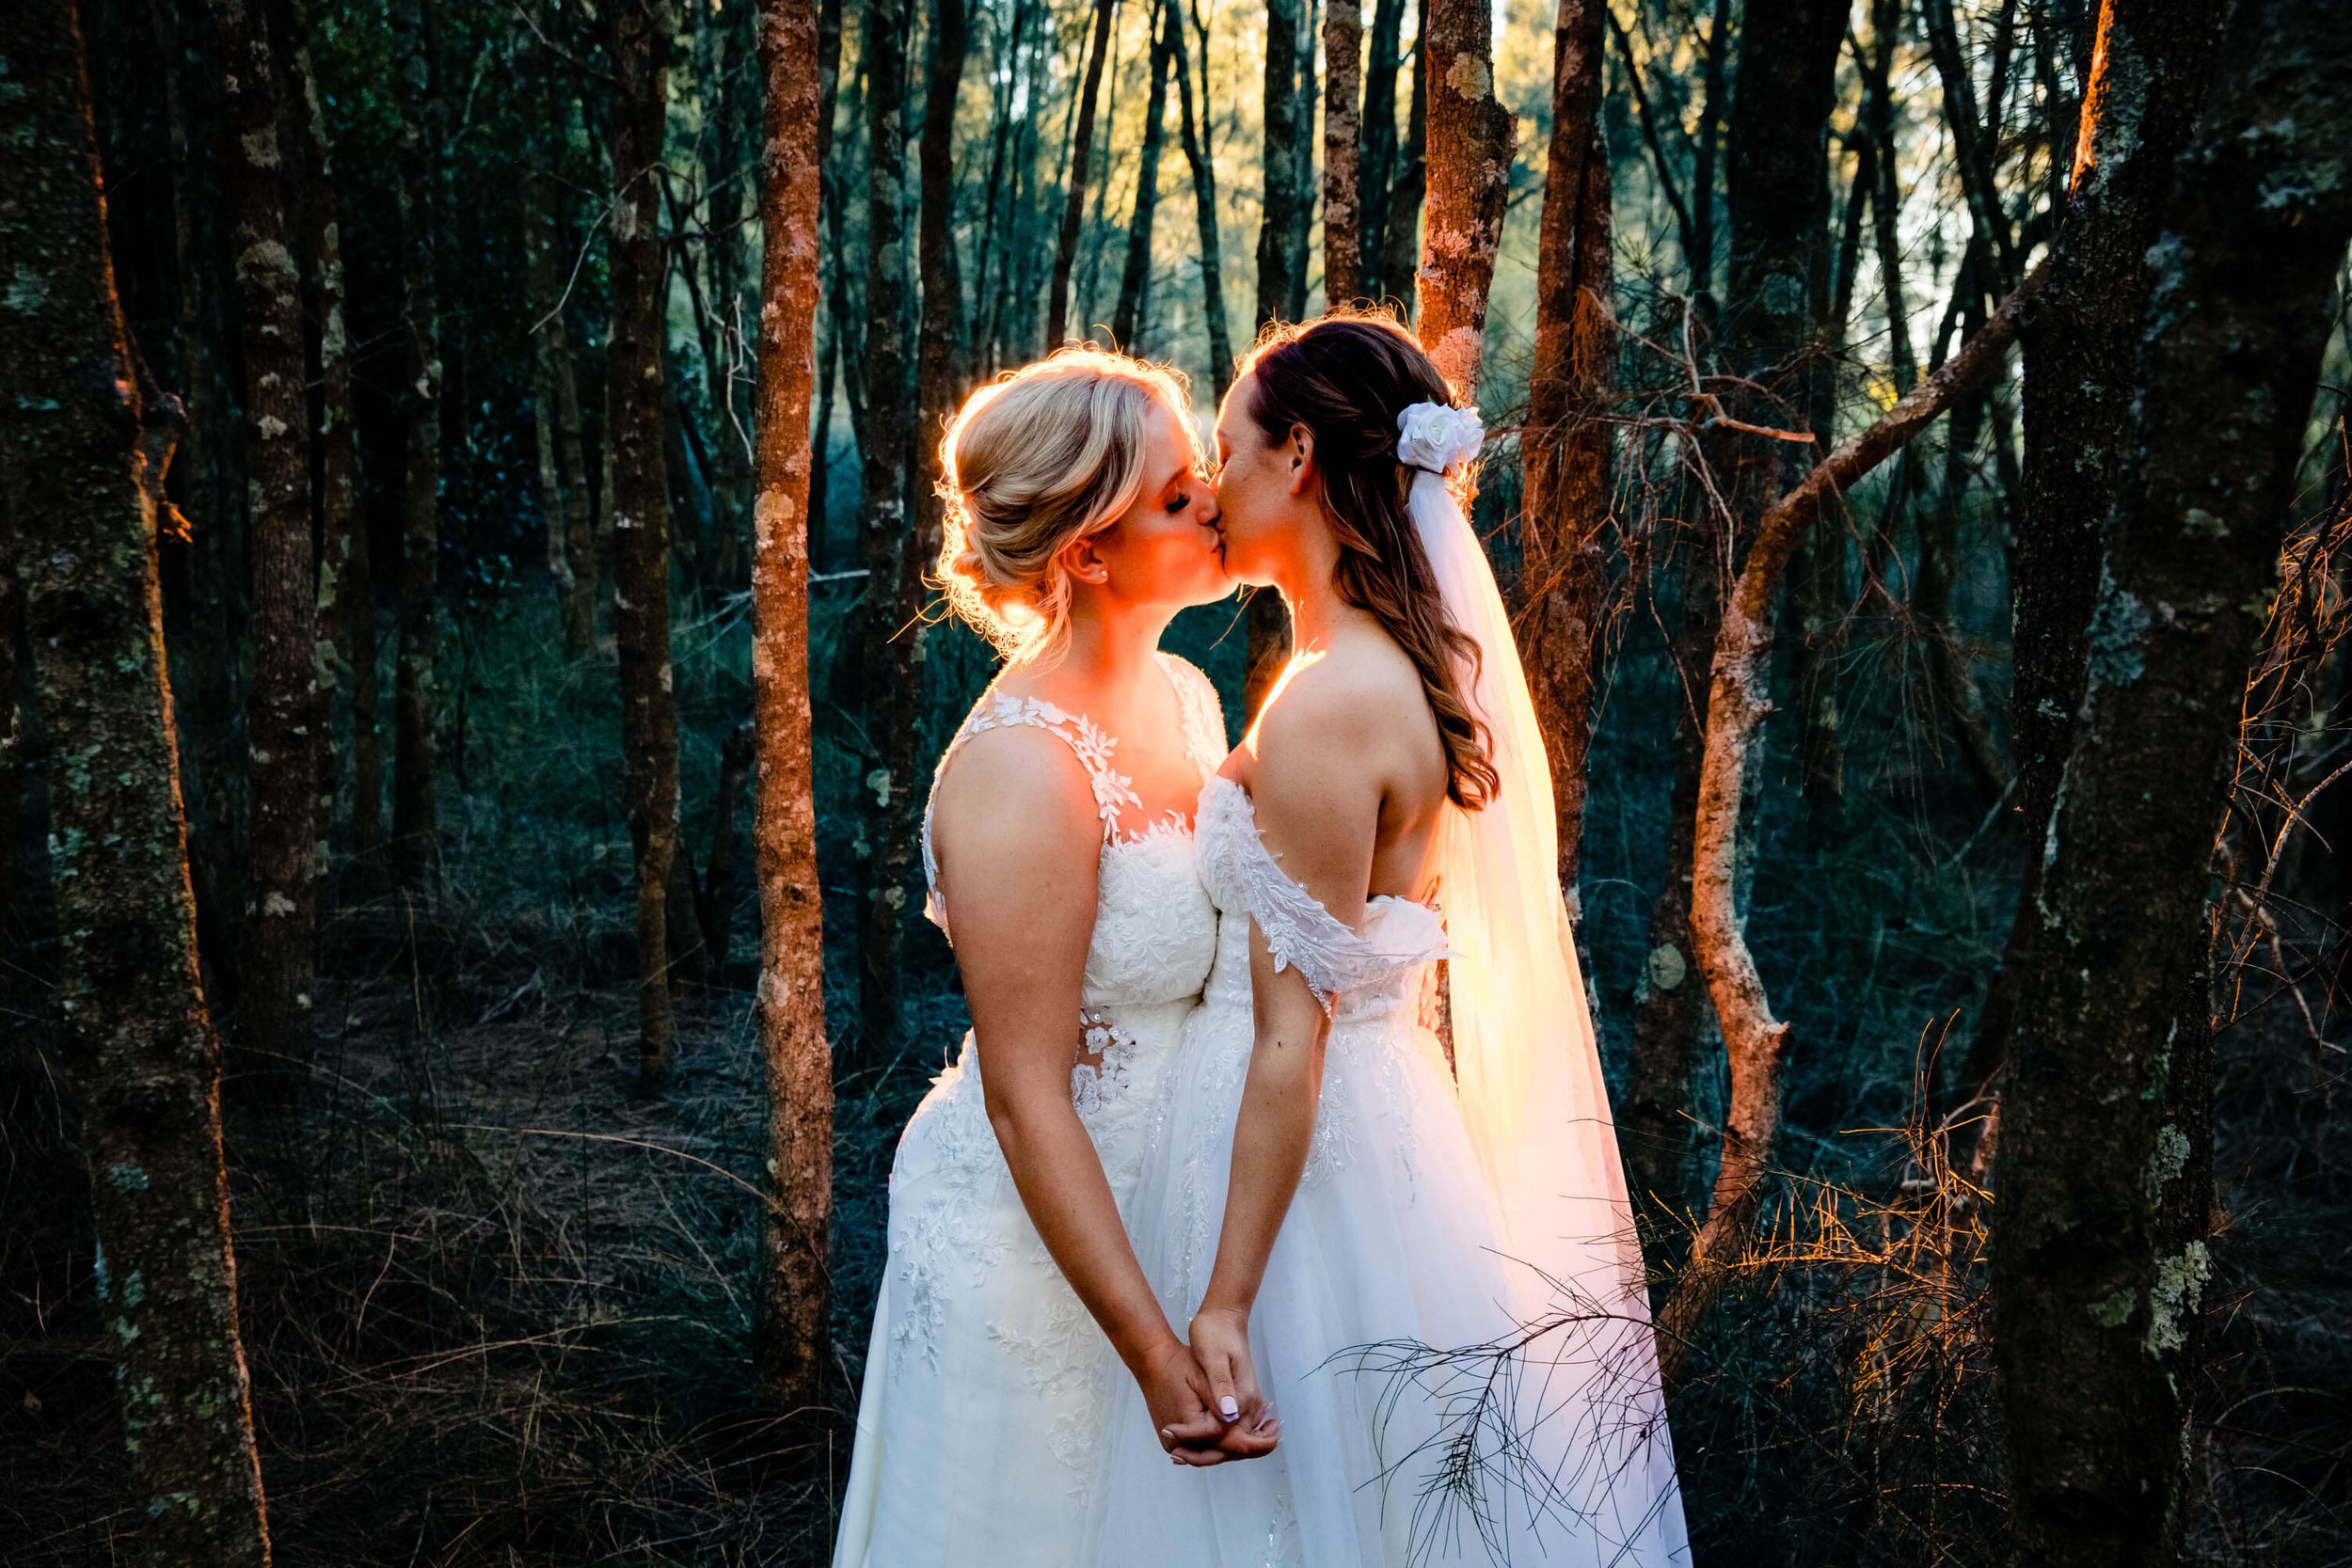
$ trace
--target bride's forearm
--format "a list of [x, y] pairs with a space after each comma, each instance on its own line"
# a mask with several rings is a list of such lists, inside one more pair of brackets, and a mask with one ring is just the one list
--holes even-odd
[[1138, 1368], [1178, 1340], [1136, 1259], [1092, 1141], [1064, 1094], [1026, 1093], [998, 1095], [991, 1085], [990, 1117], [1022, 1202], [1055, 1261], [1127, 1366]]
[[1247, 1316], [1253, 1305], [1273, 1247], [1305, 1167], [1317, 1117], [1327, 1022], [1311, 1000], [1306, 1006], [1277, 1006], [1263, 1011], [1237, 1117], [1228, 1195], [1217, 1251], [1200, 1310]]

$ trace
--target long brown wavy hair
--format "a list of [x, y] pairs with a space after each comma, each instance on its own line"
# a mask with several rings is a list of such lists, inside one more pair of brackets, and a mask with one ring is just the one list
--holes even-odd
[[1269, 327], [1242, 367], [1256, 377], [1250, 417], [1272, 443], [1286, 442], [1294, 426], [1311, 433], [1325, 517], [1341, 549], [1333, 581], [1343, 600], [1372, 614], [1417, 668], [1447, 755], [1449, 798], [1468, 810], [1484, 806], [1500, 785], [1487, 730], [1466, 695], [1478, 672], [1477, 644], [1448, 619], [1431, 564], [1406, 506], [1412, 472], [1398, 460], [1398, 415], [1417, 403], [1454, 404], [1453, 389], [1416, 340], [1390, 316], [1369, 313], [1337, 313], [1311, 324]]

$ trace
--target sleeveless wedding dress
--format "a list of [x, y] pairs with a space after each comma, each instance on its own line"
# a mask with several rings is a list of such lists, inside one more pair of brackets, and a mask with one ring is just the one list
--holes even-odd
[[1156, 1447], [1132, 1386], [1120, 1395], [1089, 1560], [1109, 1568], [1406, 1568], [1406, 1563], [1503, 1562], [1651, 1568], [1688, 1560], [1670, 1446], [1657, 1404], [1645, 1312], [1575, 1325], [1508, 1351], [1531, 1294], [1497, 1242], [1502, 1226], [1457, 1102], [1454, 1075], [1429, 1020], [1448, 930], [1435, 908], [1393, 896], [1372, 897], [1359, 929], [1344, 926], [1283, 872], [1261, 838], [1248, 792], [1221, 776], [1205, 784], [1195, 829], [1202, 879], [1221, 915], [1216, 956], [1202, 1005], [1188, 1021], [1129, 1222], [1138, 1254], [1173, 1323], [1186, 1324], [1205, 1291], [1221, 1226], [1242, 1090], [1255, 1042], [1249, 968], [1253, 917], [1279, 968], [1295, 966], [1331, 1014], [1318, 1115], [1304, 1175], [1276, 1243], [1251, 1316], [1250, 1343], [1262, 1391], [1284, 1425], [1270, 1457], [1205, 1469], [1177, 1468]]
[[[878, 1297], [834, 1568], [1067, 1568], [1080, 1559], [1117, 1386], [1129, 1382], [1111, 1347], [1047, 1252], [1019, 1197], [982, 1102], [979, 1056], [967, 1031], [957, 1061], [941, 1073], [902, 1133], [891, 1170], [887, 1263]], [[977, 703], [941, 759], [941, 773], [970, 736], [1013, 725], [1040, 728], [1069, 745], [1088, 770], [1103, 825], [1097, 910], [1073, 1040], [1072, 1095], [1123, 1212], [1142, 1164], [1148, 1123], [1217, 948], [1217, 916], [1198, 875], [1193, 829], [1174, 814], [1145, 824], [1130, 779], [1115, 770], [1116, 740], [1089, 720], [1038, 700], [990, 692]], [[1227, 745], [1219, 703], [1204, 674], [1182, 657], [1158, 655], [1178, 695], [1187, 754], [1205, 777], [1222, 761]], [[922, 841], [930, 915], [953, 938], [940, 893], [927, 806]]]

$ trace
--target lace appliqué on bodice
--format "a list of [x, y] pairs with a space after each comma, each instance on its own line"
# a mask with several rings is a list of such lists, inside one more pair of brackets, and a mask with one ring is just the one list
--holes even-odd
[[1383, 917], [1372, 923], [1372, 936], [1347, 927], [1282, 870], [1258, 831], [1252, 802], [1243, 786], [1220, 776], [1207, 785], [1200, 807], [1201, 855], [1214, 881], [1232, 892], [1265, 937], [1277, 972], [1295, 967], [1328, 1015], [1343, 995], [1392, 981], [1446, 954], [1445, 933], [1436, 911], [1409, 900], [1381, 896], [1370, 902]]

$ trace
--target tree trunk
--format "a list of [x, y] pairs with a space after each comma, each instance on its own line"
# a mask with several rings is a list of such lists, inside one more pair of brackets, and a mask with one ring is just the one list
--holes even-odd
[[1381, 269], [1384, 297], [1395, 300], [1401, 321], [1412, 321], [1416, 306], [1422, 209], [1426, 184], [1426, 136], [1429, 74], [1429, 0], [1418, 0], [1418, 23], [1413, 55], [1414, 70], [1406, 141], [1383, 233]]
[[1431, 0], [1428, 14], [1427, 223], [1422, 249], [1419, 338], [1462, 401], [1475, 404], [1481, 373], [1484, 326], [1517, 144], [1517, 122], [1493, 93], [1490, 0]]
[[238, 1318], [219, 1114], [220, 1053], [202, 991], [162, 626], [155, 523], [179, 409], [143, 405], [116, 293], [82, 41], [71, 0], [20, 0], [0, 8], [0, 53], [13, 90], [0, 99], [0, 274], [11, 281], [0, 312], [0, 380], [10, 391], [0, 413], [0, 508], [20, 529], [28, 642], [49, 752], [53, 879], [59, 932], [58, 1034], [87, 1150], [96, 1228], [111, 1271], [108, 1341], [115, 1348], [140, 1555], [150, 1562], [266, 1568], [270, 1550]]
[[[1048, 351], [1068, 341], [1068, 309], [1073, 269], [1084, 217], [1084, 203], [1093, 141], [1098, 95], [1110, 46], [1115, 0], [1096, 0], [1093, 28], [1068, 168], [1062, 216], [1052, 276], [1047, 345]], [[896, 73], [901, 94], [904, 81], [904, 44], [901, 39], [875, 50], [879, 57], [897, 56]], [[877, 10], [898, 14], [903, 23], [903, 0], [868, 0], [869, 24]], [[867, 74], [873, 83], [882, 79], [870, 62]], [[879, 96], [869, 85], [869, 104]]]
[[[1297, 209], [1302, 196], [1297, 180], [1298, 116], [1296, 42], [1300, 29], [1299, 0], [1268, 0], [1263, 92], [1263, 206], [1256, 252], [1256, 326], [1260, 331], [1288, 316], [1295, 276], [1303, 286], [1304, 250], [1295, 245]], [[1268, 590], [1249, 591], [1246, 600], [1245, 713], [1253, 717], [1289, 657], [1289, 620], [1278, 594]]]
[[608, 46], [616, 84], [612, 111], [612, 156], [615, 187], [610, 267], [613, 324], [608, 348], [611, 421], [606, 435], [613, 467], [614, 613], [628, 812], [636, 877], [636, 943], [639, 967], [639, 1090], [651, 1095], [666, 1085], [673, 1065], [674, 1027], [669, 989], [668, 889], [678, 832], [678, 739], [671, 666], [667, 475], [664, 455], [664, 259], [659, 203], [670, 15], [664, 0], [613, 0], [608, 13]]
[[710, 848], [696, 906], [710, 974], [723, 984], [730, 955], [738, 857], [736, 822], [754, 759], [752, 728], [747, 722], [731, 732], [722, 746], [720, 774], [715, 797]]
[[769, 1200], [758, 1279], [755, 1342], [758, 1392], [773, 1409], [808, 1412], [822, 1406], [829, 1354], [829, 1235], [833, 1137], [832, 1062], [825, 1031], [822, 910], [817, 860], [808, 658], [807, 546], [811, 514], [808, 420], [818, 268], [818, 28], [802, 0], [763, 0], [757, 49], [766, 85], [758, 207], [764, 231], [755, 436], [752, 595], [756, 772], [754, 849], [761, 923], [757, 1018], [768, 1087]]
[[1780, 1084], [1788, 1025], [1774, 1019], [1743, 934], [1739, 909], [1742, 805], [1753, 749], [1769, 707], [1767, 684], [1772, 606], [1791, 555], [1828, 505], [1903, 446], [1950, 404], [1992, 375], [2013, 337], [2020, 298], [2042, 280], [2038, 272], [1944, 368], [1914, 388], [1873, 425], [1840, 446], [1760, 518], [1731, 594], [1723, 607], [1713, 662], [1693, 841], [1691, 925], [1699, 961], [1724, 1035], [1730, 1081], [1720, 1165], [1709, 1211], [1659, 1319], [1661, 1370], [1671, 1380], [1685, 1369], [1694, 1339], [1743, 1247], [1757, 1212], [1780, 1118]]
[[[1113, 317], [1112, 337], [1123, 351], [1135, 352], [1139, 312], [1150, 282], [1152, 233], [1158, 193], [1160, 158], [1164, 140], [1165, 100], [1173, 43], [1184, 24], [1172, 0], [1154, 8], [1160, 23], [1151, 54], [1151, 74], [1136, 191], [1120, 292]], [[927, 180], [926, 211], [930, 205]]]
[[[1205, 123], [1196, 121], [1184, 24], [1178, 16], [1174, 29], [1172, 64], [1179, 90], [1182, 138], [1194, 185], [1204, 311], [1215, 395], [1220, 405], [1233, 378], [1233, 354], [1223, 295], [1221, 245], [1217, 215], [1215, 166], [1207, 143]], [[1204, 121], [1207, 69], [1204, 47], [1202, 72]]]
[[1732, 0], [1715, 0], [1709, 24], [1702, 78], [1702, 101], [1694, 157], [1691, 200], [1694, 244], [1690, 261], [1694, 306], [1702, 320], [1712, 325], [1714, 315], [1716, 181], [1718, 161], [1730, 97], [1727, 77]]
[[1560, 879], [1573, 910], [1581, 909], [1578, 878], [1597, 669], [1598, 621], [1608, 571], [1604, 542], [1613, 499], [1612, 442], [1605, 414], [1616, 348], [1612, 308], [1611, 170], [1601, 119], [1605, 24], [1605, 0], [1560, 0], [1555, 24], [1552, 119], [1538, 251], [1536, 325], [1524, 434], [1523, 588], [1518, 634], [1539, 721], [1549, 743], [1557, 819]]
[[1385, 296], [1389, 284], [1383, 259], [1399, 150], [1395, 112], [1395, 102], [1404, 0], [1374, 0], [1374, 14], [1364, 77], [1360, 160], [1359, 170], [1360, 293], [1375, 302]]
[[1362, 23], [1359, 0], [1327, 0], [1323, 39], [1325, 61], [1324, 168], [1325, 299], [1334, 308], [1353, 302], [1364, 294], [1359, 180]]
[[[905, 253], [904, 112], [907, 85], [905, 40], [909, 21], [905, 0], [866, 0], [864, 40], [868, 168], [865, 332], [862, 360], [866, 414], [863, 443], [861, 563], [868, 574], [859, 615], [862, 705], [869, 738], [862, 795], [861, 1047], [868, 1060], [882, 1060], [895, 1046], [898, 1027], [904, 887], [883, 863], [899, 812], [894, 794], [915, 781], [890, 771], [899, 702], [906, 696], [913, 644], [899, 640], [897, 596], [914, 551], [907, 484], [914, 438], [909, 408], [907, 322], [909, 288]], [[1082, 198], [1083, 188], [1073, 168], [1072, 190]]]
[[364, 526], [358, 500], [358, 454], [352, 404], [352, 376], [344, 307], [344, 281], [340, 246], [340, 212], [330, 139], [310, 49], [311, 26], [307, 0], [289, 0], [289, 53], [299, 102], [295, 108], [309, 185], [304, 239], [318, 292], [318, 372], [321, 393], [318, 561], [315, 594], [317, 786], [313, 829], [322, 878], [327, 863], [327, 844], [342, 772], [331, 696], [340, 673], [351, 667], [352, 621], [363, 609], [354, 602], [353, 555], [364, 546]]
[[253, 801], [248, 956], [240, 1037], [242, 1068], [271, 1084], [271, 1100], [291, 1098], [307, 1079], [316, 915], [317, 659], [310, 479], [310, 426], [300, 274], [290, 245], [281, 179], [277, 65], [258, 0], [211, 0], [223, 53], [229, 154], [226, 169], [241, 311], [250, 515], [254, 663], [247, 719]]
[[[2012, 564], [2012, 686], [2010, 703], [2017, 805], [2027, 844], [2040, 844], [2055, 804], [2084, 689], [2090, 623], [2101, 561], [2100, 527], [2112, 504], [2152, 280], [2145, 258], [2158, 232], [2175, 160], [2187, 143], [2213, 73], [2222, 1], [2106, 0], [2099, 11], [2100, 44], [2089, 59], [2082, 131], [2064, 214], [2053, 248], [2052, 287], [2021, 322], [2025, 410], [2022, 507]], [[2031, 854], [2007, 951], [1971, 1048], [1967, 1070], [1972, 1090], [1988, 1079], [2007, 1054], [2006, 1031], [2018, 974], [2042, 920], [2036, 899], [2042, 857]]]
[[437, 876], [435, 689], [441, 378], [436, 268], [437, 187], [442, 139], [432, 28], [434, 0], [397, 0], [394, 9], [400, 110], [400, 202], [409, 380], [404, 395], [405, 462], [395, 717], [392, 846], [395, 874], [405, 890], [421, 893]]
[[[594, 653], [598, 571], [594, 557], [593, 507], [586, 468], [575, 365], [566, 323], [569, 262], [567, 229], [561, 216], [560, 139], [550, 138], [548, 169], [525, 181], [526, 278], [535, 333], [533, 374], [535, 424], [548, 566], [559, 594], [567, 658], [584, 659]], [[562, 125], [561, 98], [554, 71], [542, 71], [540, 101], [548, 124]]]
[[1293, 188], [1296, 194], [1288, 253], [1295, 258], [1284, 319], [1300, 322], [1307, 318], [1308, 274], [1318, 190], [1315, 136], [1319, 101], [1316, 60], [1320, 0], [1305, 0], [1299, 10], [1299, 30], [1293, 55], [1296, 65], [1295, 135], [1291, 143], [1295, 164]]
[[[2210, 1275], [2210, 992], [2197, 985], [2183, 1029], [2183, 989], [2204, 966], [2217, 832], [2230, 800], [2248, 667], [2263, 629], [2329, 323], [2327, 305], [2352, 230], [2352, 10], [2348, 0], [2241, 0], [2220, 42], [2221, 70], [2132, 289], [2149, 301], [2137, 361], [2098, 363], [2131, 401], [2121, 436], [2096, 457], [2114, 483], [2079, 721], [2053, 817], [2039, 903], [2046, 926], [2025, 965], [2001, 1132], [2000, 1222], [1993, 1259], [1993, 1319], [2008, 1439], [2019, 1563], [2032, 1566], [2175, 1561], [2191, 1450], [2184, 1429], [2196, 1377], [2200, 1294]], [[2117, 182], [2134, 177], [2110, 117], [2156, 131], [2145, 94], [2172, 80], [2180, 55], [2118, 59], [2129, 21], [2119, 3], [2102, 15], [2102, 55], [2117, 76], [2094, 81], [2076, 201], [2119, 223]], [[2081, 269], [2105, 223], [2088, 222], [2062, 243], [2058, 259]]]

